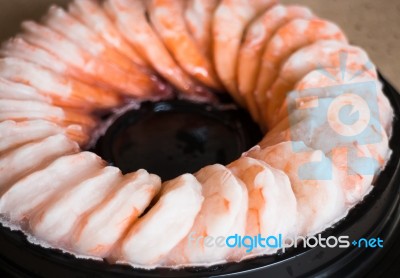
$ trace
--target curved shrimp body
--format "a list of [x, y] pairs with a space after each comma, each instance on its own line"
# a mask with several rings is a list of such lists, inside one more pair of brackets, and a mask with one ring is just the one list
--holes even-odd
[[17, 122], [10, 120], [6, 120], [0, 123], [0, 155], [22, 145], [36, 141], [42, 140], [48, 137], [59, 134], [66, 134], [69, 138], [78, 143], [82, 143], [83, 139], [79, 140], [76, 137], [73, 126], [62, 128], [60, 126], [48, 121], [42, 120], [33, 120]]
[[263, 161], [275, 168], [284, 171], [289, 177], [297, 202], [297, 218], [295, 234], [300, 235], [306, 235], [315, 234], [323, 230], [334, 222], [346, 215], [347, 211], [341, 181], [338, 177], [337, 172], [338, 170], [324, 154], [323, 152], [311, 149], [305, 146], [303, 142], [287, 141], [261, 149], [254, 149], [248, 152], [246, 156], [252, 157]]
[[212, 61], [212, 26], [213, 16], [216, 8], [220, 1], [221, 0], [187, 0], [186, 9], [184, 15], [187, 27], [190, 33], [198, 46], [198, 48], [204, 50], [204, 53], [209, 60]]
[[[201, 186], [194, 176], [189, 174], [185, 174], [164, 184], [160, 197], [155, 205], [139, 220], [132, 227], [121, 242], [120, 253], [118, 257], [120, 261], [147, 268], [154, 268], [161, 264], [164, 256], [170, 252], [180, 241], [185, 239], [191, 228], [201, 208], [204, 199], [201, 192]], [[149, 248], [149, 246], [157, 246], [157, 248]]]
[[18, 58], [2, 58], [0, 61], [0, 77], [7, 79], [14, 82], [19, 82], [31, 86], [39, 91], [43, 95], [51, 98], [53, 104], [67, 107], [93, 109], [103, 109], [115, 107], [121, 104], [121, 100], [117, 95], [112, 92], [103, 90], [102, 89], [90, 86], [73, 79], [56, 74], [39, 66], [22, 60]]
[[115, 23], [118, 29], [135, 48], [151, 65], [159, 74], [184, 93], [187, 98], [195, 100], [209, 100], [213, 97], [210, 92], [204, 88], [196, 84], [179, 66], [174, 60], [161, 40], [147, 20], [146, 15], [146, 10], [143, 1], [115, 0], [108, 0], [104, 2], [104, 8]]
[[238, 91], [237, 84], [237, 71], [238, 55], [243, 33], [250, 21], [261, 12], [275, 4], [276, 0], [253, 0], [249, 1], [245, 0], [221, 0], [215, 12], [213, 22], [213, 48], [214, 62], [216, 69], [218, 75], [225, 87], [236, 101], [238, 103], [244, 106], [244, 101]]
[[88, 0], [75, 0], [69, 4], [68, 9], [69, 14], [76, 18], [101, 37], [106, 42], [139, 66], [147, 67], [149, 65], [126, 40], [123, 36], [117, 29], [100, 5], [96, 1]]
[[205, 167], [195, 174], [197, 180], [201, 183], [204, 200], [200, 211], [188, 235], [168, 255], [166, 265], [198, 265], [222, 263], [231, 260], [234, 252], [231, 248], [214, 246], [212, 247], [205, 246], [205, 237], [210, 236], [215, 238], [220, 237], [227, 237], [234, 234], [244, 234], [246, 231], [246, 217], [248, 197], [246, 186], [239, 180], [235, 177], [229, 169], [222, 165], [217, 164]]
[[[117, 91], [132, 96], [140, 96], [145, 97], [154, 94], [159, 93], [159, 85], [156, 80], [138, 66], [126, 58], [118, 60], [126, 60], [128, 64], [123, 67], [113, 59], [102, 56], [102, 50], [107, 49], [101, 39], [92, 35], [86, 27], [70, 17], [73, 22], [68, 25], [72, 30], [67, 29], [64, 34], [60, 31], [62, 23], [57, 22], [57, 17], [50, 16], [59, 13], [52, 12], [49, 16], [49, 27], [31, 21], [25, 22], [22, 25], [24, 32], [21, 37], [32, 45], [49, 52], [55, 58], [51, 59], [59, 64], [62, 63], [68, 66], [65, 70], [57, 66], [56, 72], [70, 76], [93, 85], [99, 85], [105, 88]], [[53, 70], [55, 69], [55, 65], [48, 64], [44, 61], [40, 62]], [[39, 51], [30, 46], [27, 51], [34, 52], [37, 56]], [[76, 37], [69, 38], [65, 35], [73, 33]], [[35, 56], [31, 58], [37, 60], [40, 58]], [[61, 15], [67, 15], [63, 10]]]
[[0, 99], [21, 100], [37, 101], [51, 104], [51, 98], [47, 96], [41, 94], [34, 88], [30, 86], [20, 83], [11, 81], [4, 78], [0, 76]]
[[308, 8], [296, 6], [291, 6], [275, 5], [258, 17], [247, 27], [238, 57], [238, 73], [237, 77], [238, 83], [238, 89], [241, 95], [245, 100], [246, 105], [255, 121], [258, 121], [257, 104], [253, 95], [256, 85], [259, 73], [262, 55], [266, 45], [280, 27], [291, 20], [297, 18], [312, 18], [313, 14]]
[[34, 120], [44, 120], [53, 122], [63, 127], [67, 127], [71, 125], [76, 125], [80, 126], [88, 133], [96, 126], [97, 122], [93, 117], [77, 111], [65, 109], [40, 102], [29, 101], [9, 100], [0, 100], [0, 121], [11, 120], [17, 121]]
[[347, 40], [341, 29], [336, 25], [328, 21], [319, 19], [294, 19], [280, 28], [269, 42], [263, 55], [255, 93], [256, 100], [259, 105], [259, 110], [262, 117], [262, 124], [266, 125], [265, 121], [267, 120], [265, 113], [269, 99], [272, 97], [269, 90], [278, 75], [282, 64], [293, 52], [318, 40], [329, 40], [329, 39], [347, 42]]
[[86, 213], [76, 224], [69, 243], [71, 251], [76, 253], [94, 257], [106, 258], [110, 256], [112, 251], [123, 237], [125, 236], [128, 230], [137, 220], [160, 190], [161, 185], [161, 181], [159, 177], [151, 174], [144, 170], [139, 170], [136, 172], [128, 174], [122, 178], [106, 198], [94, 208]]
[[99, 157], [92, 153], [88, 152], [64, 156], [57, 159], [49, 165], [38, 171], [32, 173], [21, 179], [5, 192], [0, 200], [0, 213], [12, 223], [18, 225], [24, 220], [28, 220], [47, 202], [55, 195], [60, 195], [66, 189], [77, 184], [93, 175], [93, 172], [97, 171], [104, 167], [104, 163]]
[[207, 86], [216, 89], [220, 89], [221, 87], [215, 73], [210, 61], [197, 45], [194, 39], [189, 32], [184, 19], [184, 15], [186, 0], [149, 0], [147, 3], [147, 9], [153, 26], [163, 41], [165, 45], [180, 65], [187, 73], [198, 81]]
[[273, 127], [279, 120], [278, 113], [287, 95], [294, 87], [296, 83], [302, 79], [308, 73], [319, 68], [324, 69], [345, 67], [347, 71], [365, 71], [369, 73], [373, 79], [378, 77], [374, 67], [365, 51], [357, 47], [351, 46], [345, 43], [337, 41], [321, 40], [296, 52], [284, 63], [277, 79], [274, 83], [270, 90], [271, 99], [270, 97], [266, 111], [268, 118], [267, 124], [269, 128]]
[[[1, 177], [0, 192], [0, 196], [10, 188], [12, 184], [16, 182], [24, 176], [42, 167], [60, 156], [75, 153], [80, 149], [77, 144], [61, 134], [54, 135], [36, 142], [28, 143], [13, 150], [7, 152], [0, 155], [0, 173]], [[12, 168], [8, 166], [13, 165]]]
[[[242, 157], [228, 166], [235, 175], [246, 184], [249, 196], [249, 206], [247, 216], [246, 235], [255, 236], [259, 234], [266, 235], [276, 235], [281, 234], [283, 238], [294, 235], [295, 229], [297, 209], [296, 199], [291, 186], [288, 176], [284, 173], [271, 167], [267, 164], [259, 160], [248, 157]], [[270, 253], [275, 253], [277, 249], [269, 249], [260, 247], [252, 251], [251, 255], [256, 255]]]
[[89, 211], [95, 208], [110, 194], [114, 187], [118, 185], [122, 177], [120, 170], [114, 167], [106, 167], [92, 174], [94, 175], [76, 185], [66, 188], [62, 195], [55, 196], [40, 209], [30, 220], [30, 225], [33, 235], [39, 240], [56, 247], [64, 249], [70, 249], [69, 239], [79, 220]]

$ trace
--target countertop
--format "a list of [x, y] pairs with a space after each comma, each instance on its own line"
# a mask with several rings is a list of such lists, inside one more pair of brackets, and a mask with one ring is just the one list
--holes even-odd
[[[345, 31], [352, 43], [365, 48], [368, 52], [371, 58], [381, 71], [390, 81], [394, 86], [400, 89], [400, 0], [382, 0], [378, 1], [374, 0], [331, 0], [327, 1], [319, 0], [282, 0], [283, 3], [299, 4], [303, 4], [312, 8], [317, 15], [331, 20], [338, 23]], [[19, 29], [19, 23], [25, 19], [37, 19], [40, 15], [44, 14], [48, 6], [53, 3], [64, 4], [70, 2], [67, 0], [0, 0], [0, 42], [17, 33]]]

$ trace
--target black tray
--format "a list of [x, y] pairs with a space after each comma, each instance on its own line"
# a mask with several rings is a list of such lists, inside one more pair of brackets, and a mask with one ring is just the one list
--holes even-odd
[[137, 269], [122, 265], [110, 265], [105, 262], [77, 259], [72, 256], [59, 251], [46, 249], [30, 244], [21, 232], [13, 232], [6, 228], [0, 227], [0, 266], [5, 275], [13, 277], [158, 277], [208, 277], [212, 276], [251, 277], [300, 277], [313, 276], [354, 277], [369, 276], [374, 277], [386, 275], [393, 277], [400, 273], [400, 176], [400, 113], [400, 94], [381, 76], [384, 87], [384, 91], [394, 108], [396, 117], [394, 123], [393, 135], [390, 141], [393, 154], [385, 170], [381, 173], [376, 182], [373, 191], [366, 197], [364, 201], [351, 210], [348, 216], [333, 227], [323, 232], [323, 237], [347, 235], [352, 239], [378, 237], [384, 239], [384, 248], [375, 249], [350, 247], [345, 249], [316, 247], [311, 249], [300, 248], [292, 249], [283, 254], [256, 258], [237, 263], [232, 263], [214, 266], [209, 268], [186, 268], [178, 270], [158, 269], [148, 271]]

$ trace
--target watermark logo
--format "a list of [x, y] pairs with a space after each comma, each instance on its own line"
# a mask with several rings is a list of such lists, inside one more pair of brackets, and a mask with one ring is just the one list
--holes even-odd
[[244, 249], [247, 254], [254, 250], [267, 249], [273, 249], [285, 251], [286, 250], [293, 247], [314, 248], [318, 246], [324, 248], [349, 248], [351, 245], [358, 248], [383, 248], [383, 239], [379, 238], [361, 238], [357, 240], [350, 240], [349, 236], [344, 235], [338, 237], [334, 236], [324, 237], [320, 234], [314, 236], [302, 237], [304, 236], [288, 237], [284, 238], [282, 234], [265, 236], [259, 234], [254, 236], [234, 234], [226, 237], [222, 236], [215, 237], [211, 236], [200, 236], [196, 237], [196, 234], [193, 232], [188, 235], [188, 243], [189, 247], [202, 247], [202, 249], [209, 248], [233, 248]]
[[[353, 144], [361, 145], [375, 144], [382, 141], [378, 104], [378, 93], [377, 82], [372, 78], [357, 78], [363, 75], [365, 71], [356, 71], [346, 68], [346, 53], [340, 53], [341, 66], [339, 70], [321, 68], [313, 74], [320, 75], [321, 79], [326, 81], [321, 84], [315, 84], [314, 88], [307, 88], [303, 90], [290, 92], [287, 98], [291, 140], [293, 152], [303, 152], [307, 150], [306, 146], [297, 142], [304, 142], [311, 148], [320, 150], [329, 155], [335, 154], [335, 148], [345, 148], [347, 152], [347, 167], [349, 175], [359, 174], [368, 175], [374, 175], [379, 164], [370, 154], [360, 156]], [[322, 157], [320, 161], [312, 161], [299, 166], [299, 177], [304, 180], [324, 180], [331, 179], [332, 173], [332, 165], [327, 159]], [[368, 69], [372, 67], [369, 63], [362, 68]], [[334, 159], [330, 156], [328, 160]], [[326, 84], [326, 86], [318, 86]]]

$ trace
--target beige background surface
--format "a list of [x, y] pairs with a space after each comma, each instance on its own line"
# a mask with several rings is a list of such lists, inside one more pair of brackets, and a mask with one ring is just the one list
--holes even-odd
[[[400, 0], [289, 0], [282, 0], [283, 3], [296, 3], [308, 5], [314, 10], [316, 14], [334, 21], [338, 23], [346, 32], [352, 43], [361, 46], [367, 50], [373, 60], [386, 77], [400, 90]], [[48, 6], [53, 3], [65, 4], [70, 0], [0, 0], [0, 40], [2, 41], [16, 33], [19, 29], [19, 24], [22, 20], [35, 18], [36, 19], [45, 12]]]

